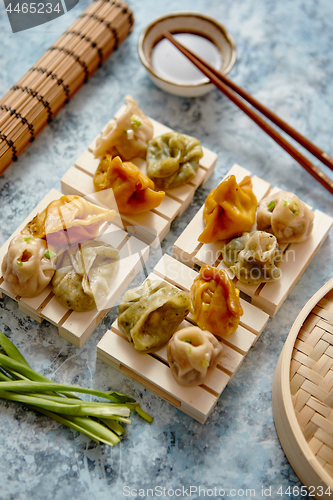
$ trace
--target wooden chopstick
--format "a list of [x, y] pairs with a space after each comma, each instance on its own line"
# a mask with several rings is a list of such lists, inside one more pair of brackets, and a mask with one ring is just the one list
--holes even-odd
[[322, 151], [269, 110], [257, 101], [245, 91], [232, 82], [205, 61], [178, 42], [168, 31], [164, 31], [163, 36], [176, 46], [198, 69], [209, 78], [209, 80], [243, 111], [287, 152], [333, 195], [333, 180], [312, 163], [287, 141], [269, 124], [251, 108], [244, 103], [236, 94], [236, 92], [289, 135], [311, 153], [326, 165], [333, 170], [333, 159], [326, 153]]

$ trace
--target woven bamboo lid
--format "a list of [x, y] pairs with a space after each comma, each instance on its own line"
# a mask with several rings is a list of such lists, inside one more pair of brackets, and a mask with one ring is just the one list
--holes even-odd
[[290, 332], [279, 358], [274, 376], [272, 393], [274, 418], [277, 431], [281, 444], [291, 465], [301, 481], [315, 498], [331, 500], [333, 495], [333, 331], [333, 278], [310, 299], [297, 318]]

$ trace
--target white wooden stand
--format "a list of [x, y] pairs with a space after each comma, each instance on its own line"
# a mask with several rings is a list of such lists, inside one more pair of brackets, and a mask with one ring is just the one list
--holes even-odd
[[[247, 353], [265, 327], [269, 318], [267, 314], [241, 299], [244, 312], [237, 331], [221, 341], [223, 345], [223, 355], [215, 370], [208, 377], [203, 385], [191, 388], [180, 386], [172, 376], [167, 360], [166, 347], [152, 354], [142, 353], [136, 351], [131, 343], [123, 336], [118, 327], [117, 320], [97, 345], [97, 357], [116, 369], [127, 375], [155, 393], [198, 421], [203, 424], [215, 406], [220, 395], [241, 364]], [[198, 273], [192, 269], [169, 256], [165, 254], [158, 263], [149, 279], [162, 279], [180, 289], [188, 291]], [[194, 323], [189, 316], [182, 322], [180, 329]]]
[[[142, 264], [147, 260], [149, 253], [149, 246], [132, 236], [128, 236], [126, 232], [111, 223], [101, 238], [119, 249], [119, 263], [113, 277], [106, 308], [102, 310], [94, 309], [87, 312], [75, 312], [61, 305], [52, 292], [50, 285], [37, 296], [32, 298], [25, 298], [13, 295], [4, 281], [0, 271], [0, 296], [6, 295], [17, 301], [19, 309], [40, 323], [45, 319], [58, 327], [59, 335], [77, 347], [82, 347], [96, 327], [133, 279], [136, 274], [142, 269]], [[38, 213], [45, 209], [50, 202], [59, 198], [63, 195], [53, 188], [8, 240], [0, 249], [0, 263], [7, 251], [9, 243], [14, 236], [19, 233], [30, 220]]]
[[[247, 285], [235, 280], [235, 285], [248, 297], [252, 304], [260, 308], [273, 317], [276, 313], [303, 272], [322, 244], [329, 232], [333, 223], [333, 219], [319, 210], [314, 210], [315, 215], [313, 231], [308, 239], [302, 243], [295, 243], [283, 246], [284, 256], [280, 266], [282, 278], [275, 282], [257, 285]], [[204, 229], [203, 212], [203, 205], [174, 244], [173, 253], [174, 257], [192, 267], [196, 265], [201, 266], [205, 264], [211, 265], [228, 270], [222, 259], [221, 250], [224, 242], [217, 242], [209, 244], [200, 244], [197, 239]], [[271, 189], [270, 184], [256, 176], [252, 176], [253, 190], [259, 201], [270, 192], [279, 190], [277, 188]], [[235, 164], [227, 175], [235, 174], [238, 183], [247, 175], [251, 175], [249, 171]]]

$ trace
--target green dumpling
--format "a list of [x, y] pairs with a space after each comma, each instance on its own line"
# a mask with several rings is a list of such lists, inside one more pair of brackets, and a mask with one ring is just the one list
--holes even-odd
[[190, 310], [190, 298], [188, 293], [180, 290], [162, 281], [152, 281], [147, 279], [142, 285], [126, 292], [119, 307], [118, 324], [120, 329], [129, 339], [133, 344], [136, 349], [142, 352], [150, 352], [161, 348], [169, 341], [171, 337]]
[[179, 187], [191, 181], [195, 176], [199, 167], [199, 160], [203, 157], [203, 152], [198, 139], [187, 135], [172, 131], [157, 137], [149, 141], [147, 151], [147, 176], [152, 179], [157, 187], [165, 190]]

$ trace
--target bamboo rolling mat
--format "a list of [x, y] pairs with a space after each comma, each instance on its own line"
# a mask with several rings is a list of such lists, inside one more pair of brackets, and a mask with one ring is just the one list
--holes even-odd
[[54, 118], [59, 111], [117, 47], [124, 41], [131, 31], [134, 21], [132, 12], [128, 7], [126, 3], [120, 0], [94, 0], [78, 18], [10, 90], [0, 101], [0, 175], [24, 150], [35, 138], [40, 131]]
[[273, 411], [276, 428], [282, 446], [290, 463], [312, 497], [328, 500], [333, 496], [333, 334], [333, 278], [310, 299], [297, 318], [286, 341], [278, 361], [274, 376], [272, 393]]

